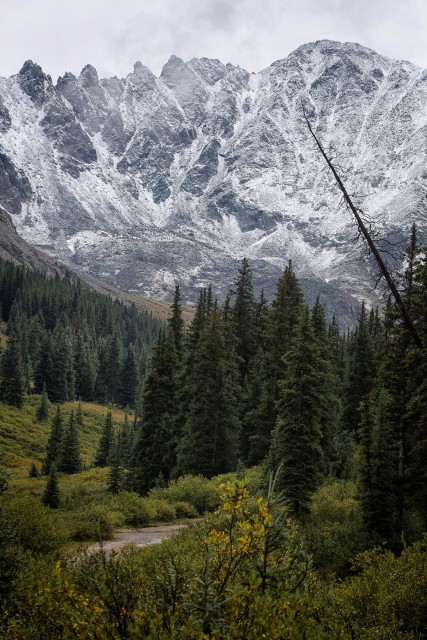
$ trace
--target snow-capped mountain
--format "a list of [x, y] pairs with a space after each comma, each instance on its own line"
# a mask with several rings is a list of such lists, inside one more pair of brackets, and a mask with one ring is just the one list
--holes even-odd
[[345, 183], [385, 238], [405, 243], [414, 220], [424, 233], [427, 226], [427, 71], [406, 62], [390, 60], [357, 44], [321, 41], [305, 45], [257, 74], [215, 60], [170, 58], [158, 78], [139, 62], [125, 79], [112, 78], [99, 80], [96, 70], [88, 64], [77, 77], [68, 72], [54, 84], [38, 65], [28, 60], [17, 75], [0, 80], [0, 202], [11, 214], [19, 233], [28, 241], [123, 288], [133, 289], [154, 297], [166, 297], [179, 281], [186, 301], [195, 295], [195, 289], [212, 281], [217, 290], [228, 287], [243, 256], [250, 258], [256, 285], [270, 290], [290, 257], [310, 299], [318, 294], [329, 309], [339, 306], [341, 315], [350, 316], [352, 305], [372, 296], [371, 266], [360, 245], [354, 245], [355, 232], [350, 215], [340, 207], [340, 198], [303, 120], [303, 103], [316, 132], [343, 172]]

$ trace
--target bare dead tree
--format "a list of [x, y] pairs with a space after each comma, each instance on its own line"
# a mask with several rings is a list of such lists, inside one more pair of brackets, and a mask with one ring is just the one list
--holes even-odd
[[333, 175], [338, 186], [343, 195], [344, 201], [354, 216], [356, 220], [359, 231], [367, 243], [371, 252], [377, 263], [381, 273], [385, 280], [395, 300], [407, 329], [418, 347], [422, 348], [422, 341], [410, 316], [407, 308], [385, 263], [373, 239], [371, 234], [361, 218], [360, 211], [354, 204], [339, 175], [334, 165], [326, 153], [320, 141], [314, 132], [303, 105], [302, 107], [304, 118], [311, 135], [315, 141], [318, 148]]

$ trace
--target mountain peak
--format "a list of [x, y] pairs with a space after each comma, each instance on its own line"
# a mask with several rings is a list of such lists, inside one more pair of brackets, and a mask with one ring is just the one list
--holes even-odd
[[[332, 311], [350, 319], [352, 303], [369, 297], [370, 262], [357, 259], [358, 249], [351, 250], [352, 226], [344, 211], [337, 215], [338, 200], [301, 118], [301, 100], [306, 104], [316, 131], [344, 168], [347, 190], [359, 194], [364, 210], [379, 221], [381, 236], [403, 246], [410, 224], [416, 220], [422, 235], [427, 229], [425, 210], [427, 187], [425, 159], [427, 153], [426, 76], [415, 67], [385, 58], [358, 44], [323, 40], [306, 44], [256, 75], [207, 57], [185, 61], [173, 54], [157, 79], [139, 60], [125, 79], [99, 80], [95, 68], [88, 64], [77, 79], [67, 74], [54, 90], [39, 66], [27, 61], [17, 78], [1, 83], [0, 144], [4, 157], [0, 164], [0, 203], [15, 215], [18, 232], [85, 269], [95, 271], [125, 289], [137, 289], [155, 297], [167, 296], [179, 280], [186, 301], [197, 295], [196, 290], [210, 281], [225, 283], [244, 255], [254, 263], [253, 271], [258, 273], [256, 286], [272, 293], [272, 286], [291, 257], [311, 299], [320, 293], [331, 308], [339, 298], [348, 301]], [[33, 99], [17, 101], [7, 92], [18, 80]], [[25, 122], [25, 144], [16, 144], [16, 127]], [[44, 100], [42, 115], [35, 102], [42, 102], [48, 90], [54, 92]]]
[[99, 84], [99, 80], [97, 71], [93, 65], [87, 64], [83, 68], [80, 74], [79, 79], [83, 87], [90, 87], [95, 86]]
[[51, 77], [43, 72], [41, 66], [31, 60], [27, 60], [21, 69], [18, 74], [18, 80], [22, 90], [29, 95], [33, 102], [37, 104], [40, 104], [44, 102], [48, 94], [52, 93], [53, 87]]

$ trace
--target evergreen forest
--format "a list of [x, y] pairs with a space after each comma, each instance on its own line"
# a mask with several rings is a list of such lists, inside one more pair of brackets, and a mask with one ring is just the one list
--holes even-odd
[[[398, 287], [421, 343], [415, 342], [391, 297], [378, 309], [361, 302], [356, 327], [343, 331], [338, 317], [326, 318], [321, 299], [308, 307], [291, 261], [286, 266], [271, 301], [254, 293], [251, 264], [244, 258], [224, 302], [218, 302], [213, 286], [201, 290], [191, 323], [184, 323], [180, 289], [177, 284], [168, 321], [161, 321], [134, 307], [87, 289], [76, 277], [54, 278], [0, 261], [0, 441], [1, 445], [0, 510], [0, 637], [16, 639], [123, 639], [127, 638], [178, 639], [419, 639], [427, 637], [427, 250], [418, 243], [413, 227]], [[145, 548], [127, 547], [120, 553], [88, 553], [87, 544], [112, 538], [116, 529], [172, 522], [190, 524], [164, 543]]]

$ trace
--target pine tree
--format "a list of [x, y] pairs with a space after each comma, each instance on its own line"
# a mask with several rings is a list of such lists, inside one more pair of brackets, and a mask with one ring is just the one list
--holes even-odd
[[304, 309], [298, 324], [292, 346], [286, 354], [286, 377], [279, 384], [280, 393], [278, 407], [279, 414], [273, 433], [268, 462], [268, 469], [274, 472], [278, 469], [278, 487], [285, 495], [291, 513], [299, 518], [309, 511], [311, 495], [318, 486], [321, 476], [323, 454], [321, 444], [323, 436], [322, 429], [322, 417], [324, 409], [324, 384], [323, 375], [324, 365], [321, 350], [312, 326], [308, 309]]
[[124, 407], [135, 408], [136, 396], [139, 383], [138, 367], [133, 346], [129, 346], [119, 374], [117, 397], [119, 404]]
[[406, 350], [404, 363], [407, 374], [407, 399], [405, 420], [404, 449], [406, 456], [405, 480], [406, 502], [407, 509], [417, 514], [421, 524], [420, 530], [427, 530], [427, 372], [427, 250], [418, 248], [414, 227], [408, 254], [408, 267], [406, 271], [406, 293], [412, 318], [424, 345], [420, 347], [410, 341]]
[[176, 355], [179, 362], [182, 361], [184, 344], [184, 322], [182, 314], [181, 301], [181, 297], [179, 285], [176, 284], [173, 302], [171, 306], [171, 316], [167, 321], [173, 336]]
[[291, 347], [301, 313], [304, 307], [304, 299], [299, 282], [293, 270], [292, 262], [290, 260], [277, 284], [276, 295], [267, 318], [263, 321], [265, 336], [266, 347], [264, 351], [266, 359], [268, 374], [264, 382], [263, 397], [263, 403], [259, 406], [264, 408], [264, 412], [260, 417], [261, 423], [265, 425], [269, 423], [274, 427], [277, 417], [277, 402], [279, 395], [278, 381], [285, 378], [285, 365], [284, 356]]
[[81, 400], [79, 396], [78, 403], [78, 407], [77, 407], [75, 419], [76, 419], [76, 424], [81, 428], [84, 424], [84, 415]]
[[9, 336], [5, 352], [2, 356], [0, 370], [0, 399], [6, 403], [19, 408], [23, 406], [26, 388], [20, 347], [16, 335], [13, 334]]
[[194, 357], [194, 380], [184, 433], [179, 448], [178, 466], [180, 473], [201, 474], [208, 477], [234, 469], [237, 463], [239, 434], [240, 430], [239, 413], [236, 390], [238, 386], [238, 371], [236, 365], [235, 355], [229, 353], [224, 333], [224, 322], [218, 309], [214, 307], [208, 322], [202, 331]]
[[237, 337], [237, 354], [240, 364], [240, 377], [241, 383], [243, 383], [249, 371], [250, 363], [256, 352], [256, 307], [253, 290], [252, 275], [248, 260], [244, 258], [238, 272], [238, 276], [235, 283], [235, 302], [233, 308], [233, 315], [235, 332]]
[[106, 365], [107, 383], [107, 397], [106, 399], [108, 403], [113, 403], [116, 401], [118, 393], [119, 375], [121, 368], [121, 363], [122, 353], [121, 344], [118, 333], [116, 331], [112, 337], [108, 348]]
[[72, 341], [70, 335], [62, 329], [55, 331], [54, 337], [51, 363], [52, 371], [52, 377], [50, 397], [53, 402], [57, 403], [61, 403], [74, 399], [75, 378], [74, 363], [74, 355]]
[[[271, 358], [271, 377], [274, 382], [282, 378], [283, 380], [285, 367], [283, 357], [291, 347], [294, 334], [295, 334], [299, 319], [304, 307], [304, 299], [299, 282], [294, 272], [292, 263], [290, 260], [277, 284], [277, 289], [275, 298], [272, 304], [271, 315], [269, 343], [269, 351]], [[277, 398], [277, 392], [273, 393]]]
[[57, 466], [58, 471], [69, 474], [79, 473], [82, 465], [80, 455], [80, 448], [78, 435], [73, 410], [71, 410], [68, 426], [63, 436], [58, 457]]
[[60, 494], [57, 473], [55, 464], [53, 464], [50, 471], [45, 490], [43, 494], [42, 499], [43, 504], [53, 509], [59, 508], [60, 504]]
[[109, 458], [109, 463], [110, 469], [108, 479], [107, 490], [114, 495], [116, 495], [123, 490], [125, 483], [125, 472], [122, 459], [122, 451], [121, 432], [120, 429], [115, 438]]
[[246, 447], [244, 439], [241, 453], [242, 459], [247, 460], [248, 466], [261, 464], [268, 453], [271, 442], [271, 434], [276, 418], [276, 410], [274, 398], [269, 395], [270, 382], [266, 356], [260, 348], [253, 361], [248, 375], [246, 387], [244, 389], [248, 398], [247, 409], [244, 413], [242, 431], [247, 441]]
[[54, 378], [52, 361], [53, 357], [53, 347], [52, 336], [50, 332], [44, 332], [41, 345], [40, 344], [39, 360], [35, 367], [34, 380], [34, 388], [35, 392], [40, 394], [43, 392], [43, 388], [46, 388], [47, 395], [51, 397], [53, 387], [55, 383]]
[[33, 461], [30, 468], [28, 475], [31, 478], [35, 478], [39, 477], [39, 473], [36, 465], [34, 461]]
[[374, 386], [375, 376], [375, 370], [374, 351], [371, 337], [369, 331], [369, 322], [367, 313], [364, 304], [362, 304], [355, 340], [354, 352], [350, 360], [348, 376], [344, 392], [343, 425], [346, 430], [356, 433], [360, 422], [360, 412], [359, 408], [362, 401], [372, 390]]
[[160, 473], [165, 479], [169, 478], [176, 461], [177, 436], [176, 432], [177, 368], [177, 360], [172, 332], [161, 330], [154, 348], [147, 375], [144, 384], [141, 406], [141, 414], [138, 426], [139, 431], [135, 444], [133, 459], [135, 489], [144, 495], [155, 484]]
[[322, 435], [321, 445], [323, 453], [324, 468], [323, 470], [326, 475], [329, 472], [333, 456], [335, 452], [334, 447], [335, 439], [338, 426], [339, 412], [339, 399], [338, 394], [339, 382], [333, 368], [333, 362], [331, 352], [331, 344], [326, 324], [325, 313], [320, 301], [318, 297], [311, 313], [311, 321], [316, 339], [318, 343], [319, 351], [318, 373], [323, 377], [323, 400], [319, 408], [320, 414], [320, 420]]
[[49, 475], [52, 464], [57, 462], [61, 448], [61, 445], [63, 437], [63, 420], [60, 405], [57, 405], [56, 413], [52, 421], [51, 429], [46, 448], [46, 457], [44, 461], [42, 470], [44, 475]]
[[44, 385], [42, 394], [39, 407], [36, 412], [36, 417], [39, 422], [46, 422], [49, 418], [49, 407], [50, 405], [46, 390], [46, 386]]
[[126, 412], [124, 421], [119, 430], [120, 436], [121, 458], [122, 463], [125, 468], [129, 468], [131, 464], [132, 453], [134, 446], [134, 426], [129, 422], [129, 418]]
[[388, 541], [389, 543], [396, 542], [396, 525], [397, 508], [396, 497], [396, 485], [398, 478], [398, 452], [396, 436], [393, 426], [392, 400], [388, 392], [383, 390], [378, 397], [372, 392], [363, 399], [360, 409], [361, 419], [358, 435], [359, 443], [359, 456], [360, 462], [358, 468], [360, 495], [364, 519], [368, 530], [375, 541], [380, 542]]
[[76, 395], [84, 400], [92, 401], [94, 396], [96, 373], [96, 364], [94, 355], [87, 340], [85, 340], [83, 332], [79, 332], [75, 344], [74, 359], [75, 381], [75, 391]]
[[112, 418], [112, 413], [110, 410], [106, 416], [103, 427], [103, 429], [94, 461], [94, 467], [104, 467], [108, 465], [109, 457], [111, 453], [114, 441], [114, 432]]

